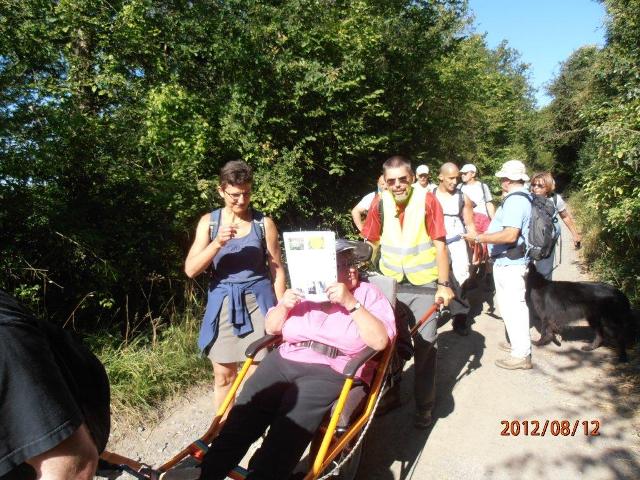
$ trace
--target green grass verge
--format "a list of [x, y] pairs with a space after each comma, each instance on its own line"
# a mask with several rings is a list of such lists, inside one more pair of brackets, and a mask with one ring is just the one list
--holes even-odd
[[197, 348], [197, 337], [199, 322], [191, 316], [187, 316], [180, 320], [159, 328], [154, 340], [153, 335], [138, 335], [127, 342], [119, 335], [108, 332], [101, 332], [86, 339], [89, 346], [105, 366], [111, 385], [111, 401], [112, 415], [114, 419], [126, 419], [127, 423], [136, 419], [153, 419], [159, 405], [173, 395], [199, 383], [212, 380], [212, 369], [209, 361], [201, 356]]

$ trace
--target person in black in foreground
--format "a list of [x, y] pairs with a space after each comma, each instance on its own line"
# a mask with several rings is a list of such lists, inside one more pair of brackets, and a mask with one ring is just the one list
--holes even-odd
[[0, 290], [0, 480], [33, 479], [37, 478], [56, 479], [93, 479], [99, 455], [105, 448], [110, 432], [109, 383], [103, 366], [91, 352], [58, 326], [50, 322], [39, 320], [8, 294]]

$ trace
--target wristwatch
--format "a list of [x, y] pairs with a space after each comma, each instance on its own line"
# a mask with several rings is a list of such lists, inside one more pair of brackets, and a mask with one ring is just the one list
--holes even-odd
[[479, 235], [476, 235], [474, 239], [474, 243], [481, 243], [479, 237]]
[[349, 309], [348, 312], [350, 314], [354, 313], [354, 312], [362, 307], [361, 303], [356, 301], [355, 306], [354, 304], [353, 308]]
[[442, 286], [452, 288], [452, 285], [448, 280], [443, 282], [440, 281], [436, 281], [436, 284]]

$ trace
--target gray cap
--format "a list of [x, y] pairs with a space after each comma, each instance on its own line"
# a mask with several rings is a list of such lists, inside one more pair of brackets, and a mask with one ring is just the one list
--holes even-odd
[[354, 250], [356, 247], [356, 243], [359, 243], [353, 241], [341, 238], [337, 239], [336, 240], [335, 246], [336, 252], [337, 253], [339, 253], [350, 250]]
[[372, 250], [371, 246], [367, 243], [362, 241], [354, 241], [341, 238], [336, 240], [336, 246], [335, 246], [337, 254], [344, 252], [350, 251], [356, 259], [358, 261], [365, 261], [369, 260], [372, 254]]

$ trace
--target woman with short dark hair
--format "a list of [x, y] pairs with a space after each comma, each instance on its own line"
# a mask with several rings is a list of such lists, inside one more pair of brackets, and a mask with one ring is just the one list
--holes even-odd
[[224, 399], [237, 373], [237, 363], [244, 360], [244, 353], [247, 346], [264, 335], [264, 316], [285, 291], [285, 275], [283, 270], [277, 229], [272, 219], [250, 208], [250, 200], [253, 177], [251, 167], [243, 160], [234, 160], [226, 163], [221, 170], [218, 192], [224, 203], [223, 207], [201, 217], [196, 230], [196, 235], [185, 262], [185, 273], [192, 279], [211, 267], [211, 279], [208, 291], [208, 300], [198, 342], [203, 353], [209, 357], [213, 365], [215, 386], [214, 403], [217, 410]]

